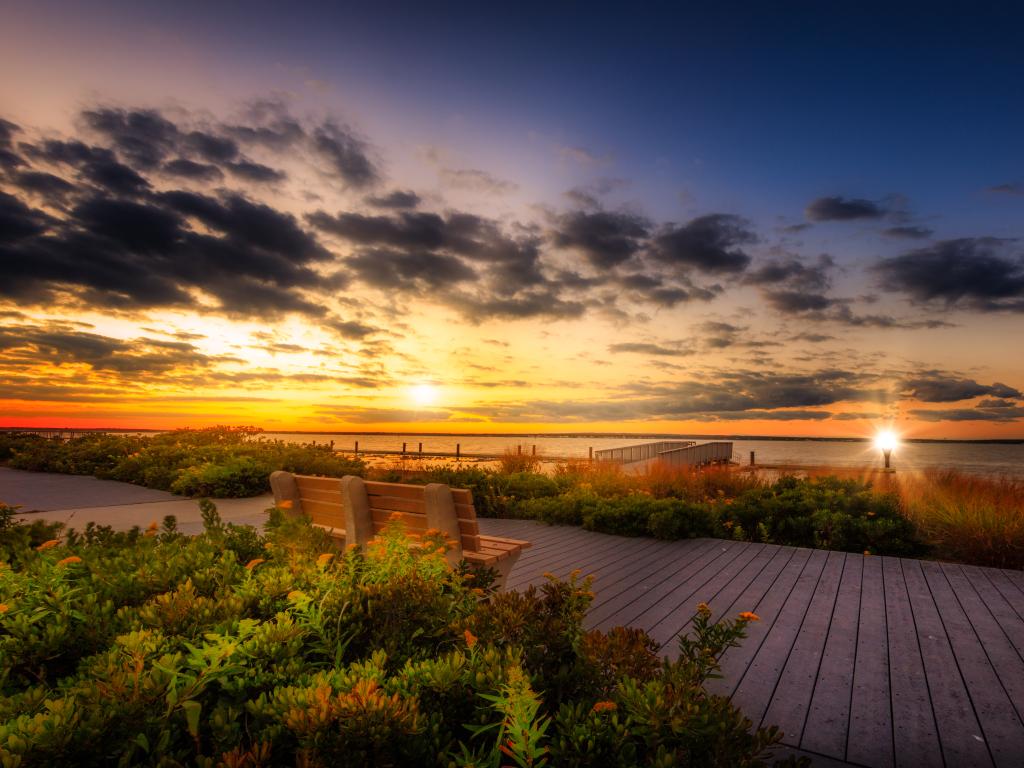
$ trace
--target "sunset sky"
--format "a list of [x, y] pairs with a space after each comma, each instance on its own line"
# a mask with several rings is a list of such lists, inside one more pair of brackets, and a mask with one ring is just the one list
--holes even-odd
[[789, 3], [653, 4], [604, 11], [596, 4], [374, 3], [359, 11], [324, 3], [4, 2], [0, 47], [0, 426], [158, 428], [249, 423], [269, 430], [584, 431], [857, 436], [889, 423], [915, 437], [1024, 437], [1024, 45], [1024, 13], [1007, 4], [926, 5]]

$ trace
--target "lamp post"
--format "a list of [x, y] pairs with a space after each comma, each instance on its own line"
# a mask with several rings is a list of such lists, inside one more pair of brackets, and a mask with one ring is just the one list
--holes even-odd
[[897, 437], [890, 431], [884, 431], [876, 434], [875, 443], [876, 447], [880, 449], [884, 458], [884, 467], [886, 471], [891, 471], [890, 461], [892, 452], [897, 443]]

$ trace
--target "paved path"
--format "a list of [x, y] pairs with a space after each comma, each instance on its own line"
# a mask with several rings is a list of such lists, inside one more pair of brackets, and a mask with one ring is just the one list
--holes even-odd
[[[519, 590], [542, 582], [545, 571], [564, 576], [577, 567], [594, 576], [595, 599], [586, 621], [594, 629], [626, 624], [643, 628], [671, 655], [700, 601], [708, 602], [717, 617], [751, 609], [760, 616], [743, 645], [724, 654], [724, 678], [710, 683], [714, 691], [730, 696], [755, 723], [779, 725], [790, 752], [810, 755], [818, 767], [848, 765], [898, 767], [1021, 766], [1024, 759], [1024, 573], [933, 562], [709, 539], [667, 542], [643, 538], [626, 538], [525, 521], [484, 519], [479, 522], [483, 533], [533, 541], [512, 571], [508, 586]], [[0, 499], [47, 511], [26, 516], [61, 520], [79, 528], [89, 520], [125, 529], [176, 514], [184, 531], [201, 529], [196, 502], [131, 486], [88, 478], [0, 471]], [[218, 501], [225, 520], [261, 525], [270, 497]]]
[[[80, 530], [90, 521], [125, 531], [135, 526], [145, 527], [152, 521], [161, 522], [166, 515], [174, 515], [182, 532], [192, 534], [202, 531], [202, 524], [197, 502], [177, 495], [120, 482], [97, 479], [93, 477], [30, 472], [0, 468], [0, 501], [21, 507], [24, 519], [43, 519], [61, 522]], [[265, 521], [265, 510], [273, 504], [270, 494], [253, 498], [214, 500], [222, 518], [226, 522], [259, 526]]]

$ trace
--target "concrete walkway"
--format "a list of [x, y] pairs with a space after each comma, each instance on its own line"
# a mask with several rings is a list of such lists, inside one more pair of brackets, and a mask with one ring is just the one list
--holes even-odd
[[[161, 522], [166, 515], [175, 515], [179, 530], [185, 533], [198, 533], [203, 528], [197, 501], [173, 494], [124, 483], [85, 476], [29, 472], [0, 467], [0, 501], [21, 507], [22, 519], [42, 519], [61, 522], [80, 531], [89, 522], [110, 526], [117, 530], [127, 530], [135, 526], [146, 527], [152, 521]], [[266, 519], [265, 510], [272, 505], [272, 497], [268, 494], [252, 498], [214, 500], [224, 522], [261, 526]]]

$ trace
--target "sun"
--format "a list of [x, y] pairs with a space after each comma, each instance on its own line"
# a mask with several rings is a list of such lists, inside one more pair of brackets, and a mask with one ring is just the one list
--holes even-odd
[[898, 439], [895, 433], [890, 430], [884, 430], [877, 433], [875, 437], [875, 446], [879, 449], [885, 452], [890, 452], [898, 445]]
[[413, 402], [418, 406], [425, 406], [433, 404], [438, 399], [438, 389], [434, 385], [428, 384], [421, 384], [411, 387], [410, 392]]

